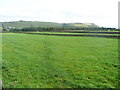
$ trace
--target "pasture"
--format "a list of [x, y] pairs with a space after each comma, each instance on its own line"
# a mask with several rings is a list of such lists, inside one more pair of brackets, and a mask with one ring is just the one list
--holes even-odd
[[0, 82], [1, 84], [2, 76], [2, 33], [0, 33]]
[[118, 67], [119, 69], [118, 60], [118, 39], [107, 38], [89, 37], [75, 37], [67, 36], [69, 37], [61, 36], [37, 35], [28, 34], [10, 33], [3, 33], [2, 40], [3, 40], [2, 45], [2, 73], [3, 87], [6, 88], [117, 88], [118, 86]]
[[113, 35], [118, 36], [120, 35], [120, 34], [117, 33], [113, 34], [100, 33], [83, 33], [79, 32], [81, 33], [77, 33], [73, 32], [75, 33], [69, 32], [27, 32], [30, 33], [35, 33], [48, 34], [68, 34], [72, 35], [70, 34], [77, 35], [110, 35], [115, 36]]

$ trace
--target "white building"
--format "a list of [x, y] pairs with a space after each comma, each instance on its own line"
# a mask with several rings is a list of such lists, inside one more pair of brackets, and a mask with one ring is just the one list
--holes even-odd
[[2, 24], [0, 24], [0, 34], [2, 31]]

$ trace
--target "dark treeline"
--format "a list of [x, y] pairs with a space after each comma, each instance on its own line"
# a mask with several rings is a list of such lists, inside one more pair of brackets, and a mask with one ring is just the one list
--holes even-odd
[[16, 32], [22, 32], [26, 31], [24, 32], [29, 31], [57, 31], [70, 30], [96, 30], [94, 31], [98, 30], [102, 30], [107, 31], [108, 30], [112, 31], [113, 30], [118, 30], [115, 28], [107, 28], [103, 27], [95, 28], [88, 28], [74, 27], [28, 27], [24, 28], [20, 28], [22, 29], [18, 28], [10, 29], [9, 30], [3, 29], [3, 31]]

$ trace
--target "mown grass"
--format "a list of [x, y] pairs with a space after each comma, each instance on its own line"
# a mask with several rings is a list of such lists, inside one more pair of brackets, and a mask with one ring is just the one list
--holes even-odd
[[118, 60], [118, 40], [116, 39], [101, 38], [89, 37], [72, 37], [56, 36], [40, 35], [18, 34], [14, 34], [11, 33], [7, 34], [3, 34], [3, 46], [2, 50], [3, 50], [2, 66], [3, 74], [2, 72], [3, 78], [3, 87], [8, 88], [62, 88], [114, 88], [118, 87], [118, 67], [119, 69]]

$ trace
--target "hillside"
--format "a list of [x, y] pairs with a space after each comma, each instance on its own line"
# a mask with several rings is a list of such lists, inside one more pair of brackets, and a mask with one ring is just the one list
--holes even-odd
[[93, 23], [64, 23], [63, 25], [66, 27], [75, 27], [88, 28], [98, 28], [100, 26], [98, 26]]
[[3, 28], [7, 29], [14, 28], [19, 28], [32, 27], [75, 27], [88, 28], [97, 28], [98, 26], [93, 23], [61, 23], [47, 22], [31, 21], [25, 21], [20, 20], [20, 21], [6, 22], [2, 22], [3, 24]]
[[61, 27], [62, 25], [62, 24], [50, 22], [45, 22], [31, 21], [15, 21], [13, 22], [3, 22], [3, 28], [19, 28], [32, 27]]

